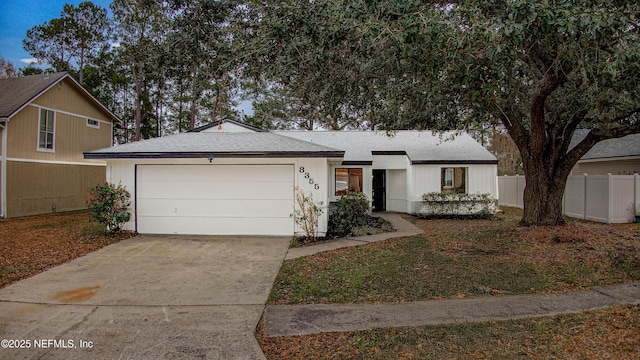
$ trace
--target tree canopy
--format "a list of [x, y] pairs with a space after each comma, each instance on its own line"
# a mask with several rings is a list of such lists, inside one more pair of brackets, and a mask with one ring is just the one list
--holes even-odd
[[[566, 180], [574, 164], [598, 141], [640, 132], [638, 117], [640, 106], [640, 3], [634, 0], [449, 0], [304, 0], [300, 1], [144, 0], [114, 0], [111, 6], [116, 36], [110, 49], [102, 45], [103, 26], [96, 26], [103, 10], [83, 3], [77, 7], [65, 6], [61, 17], [30, 29], [24, 42], [26, 50], [60, 70], [75, 70], [84, 53], [92, 60], [87, 66], [88, 89], [113, 107], [125, 122], [117, 132], [119, 143], [187, 129], [226, 117], [238, 117], [232, 109], [234, 93], [240, 81], [251, 84], [245, 89], [256, 98], [256, 115], [249, 121], [269, 128], [338, 129], [428, 129], [435, 130], [504, 128], [518, 147], [526, 179], [524, 225], [563, 223], [561, 202]], [[589, 135], [573, 148], [569, 148], [572, 136], [577, 128], [591, 129]], [[79, 74], [86, 66], [80, 61]]]
[[52, 19], [27, 31], [27, 36], [23, 42], [25, 49], [42, 62], [51, 64], [58, 71], [68, 71], [72, 69], [71, 61], [76, 60], [78, 64], [78, 74], [79, 82], [83, 84], [83, 71], [88, 59], [97, 56], [98, 52], [108, 45], [108, 40], [110, 32], [110, 25], [106, 10], [86, 0], [77, 6], [70, 4], [65, 4], [59, 18]]
[[[572, 1], [552, 0], [424, 1], [402, 0], [394, 1], [294, 1], [252, 2], [251, 31], [247, 61], [254, 69], [252, 73], [287, 86], [300, 98], [322, 105], [313, 108], [322, 114], [347, 121], [353, 115], [382, 129], [460, 129], [487, 122], [501, 123], [521, 151], [527, 183], [523, 224], [563, 224], [561, 201], [567, 177], [573, 165], [598, 141], [640, 132], [637, 114], [640, 107], [640, 45], [639, 33], [640, 3], [628, 0]], [[591, 128], [589, 135], [573, 149], [568, 148], [576, 128]]]

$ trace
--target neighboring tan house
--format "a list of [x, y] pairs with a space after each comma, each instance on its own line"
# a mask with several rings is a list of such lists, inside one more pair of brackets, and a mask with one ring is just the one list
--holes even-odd
[[[315, 132], [293, 131], [267, 132], [230, 120], [201, 127], [191, 132], [126, 144], [85, 153], [85, 159], [107, 160], [107, 178], [109, 182], [122, 184], [131, 192], [133, 216], [124, 228], [142, 233], [174, 234], [257, 235], [290, 235], [300, 232], [291, 216], [296, 206], [294, 188], [300, 189], [317, 201], [327, 205], [349, 192], [364, 192], [372, 202], [372, 210], [414, 213], [421, 203], [422, 194], [430, 192], [452, 192], [487, 193], [497, 199], [497, 159], [467, 134], [400, 131], [391, 136], [372, 131]], [[319, 218], [319, 232], [322, 237], [327, 230], [328, 217], [326, 213]]]
[[113, 122], [117, 120], [116, 116], [90, 94], [67, 73], [54, 73], [14, 78], [0, 79], [0, 216], [5, 218], [81, 209], [86, 207], [88, 189], [105, 180], [106, 163], [99, 161], [83, 159], [83, 152], [108, 147], [112, 145]]
[[[605, 175], [609, 173], [613, 175], [632, 175], [635, 173], [640, 173], [640, 134], [632, 134], [621, 138], [609, 139], [601, 141], [591, 148], [577, 163], [572, 170], [572, 175], [580, 175], [584, 174], [593, 175]], [[580, 129], [574, 133], [570, 147], [572, 148], [586, 137], [590, 130]]]

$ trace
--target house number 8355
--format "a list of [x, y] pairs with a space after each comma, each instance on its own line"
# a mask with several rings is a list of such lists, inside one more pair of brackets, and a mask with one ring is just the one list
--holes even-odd
[[317, 190], [320, 188], [319, 184], [315, 184], [315, 182], [313, 178], [311, 178], [310, 173], [305, 171], [305, 167], [299, 167], [299, 173], [303, 173], [305, 179], [308, 179], [309, 184], [314, 185], [314, 189]]

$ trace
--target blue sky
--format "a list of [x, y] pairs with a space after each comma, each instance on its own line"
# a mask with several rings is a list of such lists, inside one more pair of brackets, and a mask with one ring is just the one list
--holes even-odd
[[[86, 0], [0, 0], [0, 57], [12, 63], [16, 69], [22, 68], [28, 66], [30, 61], [33, 57], [23, 49], [22, 41], [26, 36], [26, 32], [33, 27], [60, 16], [63, 7], [65, 3], [77, 5]], [[243, 110], [248, 116], [254, 113], [251, 105], [249, 101], [241, 103], [238, 107], [239, 110]], [[109, 14], [111, 14], [109, 7], [111, 0], [92, 0], [93, 3], [108, 10]]]
[[[76, 5], [84, 0], [0, 0], [0, 57], [13, 63], [16, 68], [22, 68], [29, 64], [24, 60], [32, 58], [23, 48], [22, 42], [26, 35], [27, 30], [37, 25], [42, 24], [47, 21], [60, 16], [64, 4], [68, 3]], [[92, 2], [97, 5], [108, 9], [111, 0], [93, 0]]]

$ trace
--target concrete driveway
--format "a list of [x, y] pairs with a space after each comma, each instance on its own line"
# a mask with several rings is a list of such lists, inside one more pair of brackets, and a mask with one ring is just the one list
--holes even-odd
[[286, 254], [290, 238], [253, 237], [139, 236], [115, 244], [0, 290], [0, 339], [8, 339], [0, 349], [0, 358], [53, 359], [168, 359], [185, 358], [208, 359], [264, 359], [263, 355], [253, 334], [276, 275]]

